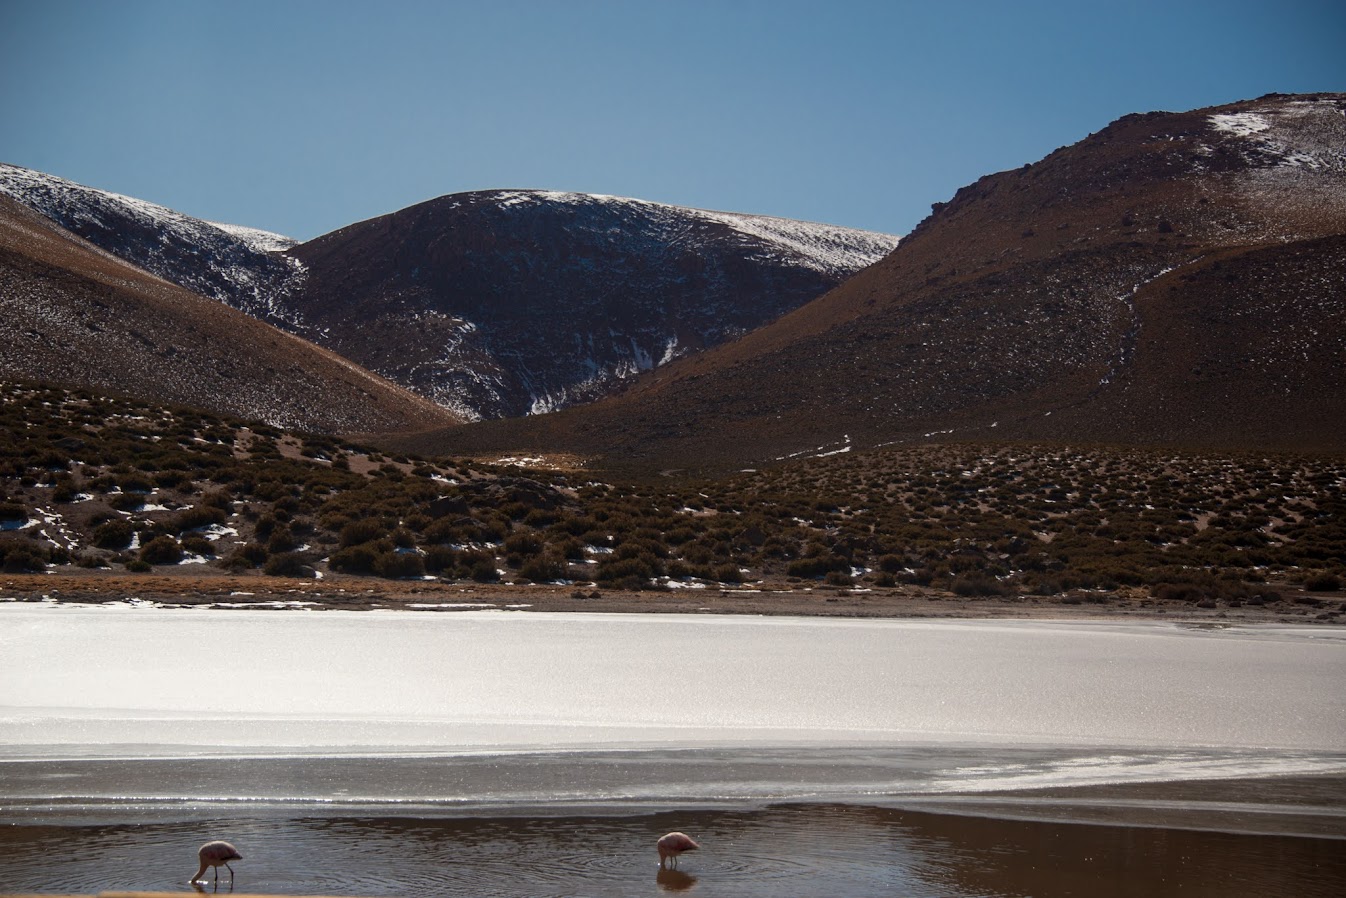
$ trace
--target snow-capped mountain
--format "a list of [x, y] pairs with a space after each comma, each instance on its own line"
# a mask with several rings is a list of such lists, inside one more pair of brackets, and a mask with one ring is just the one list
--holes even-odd
[[716, 464], [733, 466], [927, 440], [1036, 440], [1301, 449], [1346, 447], [1346, 93], [1267, 97], [1190, 112], [1134, 114], [1022, 168], [985, 176], [942, 203], [894, 251], [795, 313], [633, 384], [619, 396], [540, 421], [498, 421], [407, 444], [421, 451], [557, 451], [663, 468]]
[[607, 395], [632, 376], [740, 336], [808, 302], [893, 249], [899, 238], [869, 232], [769, 217], [705, 211], [618, 197], [536, 190], [493, 190], [450, 195], [342, 229], [290, 250], [307, 271], [290, 300], [326, 346], [471, 418], [510, 417], [547, 412]]
[[292, 239], [253, 228], [202, 221], [153, 203], [89, 187], [51, 175], [0, 162], [0, 191], [48, 218], [74, 234], [132, 264], [177, 285], [232, 306], [256, 318], [304, 336], [307, 329], [284, 299], [303, 276], [302, 266], [284, 251], [297, 244]]
[[629, 377], [745, 333], [816, 297], [893, 249], [899, 238], [851, 229], [763, 216], [697, 210], [615, 197], [533, 190], [502, 190], [451, 195], [348, 227], [305, 244], [268, 232], [196, 219], [161, 206], [11, 165], [0, 164], [0, 191], [91, 243], [148, 272], [340, 353], [470, 419], [542, 413], [609, 394]]

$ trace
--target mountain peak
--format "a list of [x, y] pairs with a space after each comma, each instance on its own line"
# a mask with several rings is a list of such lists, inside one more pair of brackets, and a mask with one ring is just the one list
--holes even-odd
[[448, 195], [347, 227], [290, 251], [305, 266], [306, 279], [293, 301], [329, 346], [453, 409], [478, 419], [548, 412], [611, 393], [632, 376], [744, 334], [816, 297], [893, 249], [898, 237], [773, 217], [709, 211], [620, 197], [538, 189], [494, 189]]

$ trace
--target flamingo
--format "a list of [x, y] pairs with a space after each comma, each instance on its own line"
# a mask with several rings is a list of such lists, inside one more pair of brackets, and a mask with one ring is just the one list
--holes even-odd
[[676, 868], [678, 856], [685, 851], [696, 850], [701, 846], [682, 832], [671, 832], [659, 838], [657, 845], [660, 858], [660, 868], [664, 868], [667, 862], [671, 859], [672, 867]]
[[226, 841], [216, 840], [202, 845], [197, 854], [200, 860], [200, 868], [189, 882], [196, 883], [203, 876], [207, 866], [213, 866], [215, 870], [215, 882], [218, 883], [218, 867], [222, 864], [229, 870], [231, 886], [233, 882], [234, 871], [227, 861], [243, 858], [232, 844]]

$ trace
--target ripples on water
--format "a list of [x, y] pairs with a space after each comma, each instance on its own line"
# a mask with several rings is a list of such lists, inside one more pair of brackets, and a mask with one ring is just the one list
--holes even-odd
[[[238, 891], [302, 894], [456, 896], [638, 896], [685, 890], [715, 896], [914, 896], [1221, 896], [1339, 896], [1346, 885], [1346, 861], [1340, 840], [997, 820], [840, 805], [815, 805], [610, 817], [414, 819], [410, 818], [231, 818], [114, 826], [12, 826], [0, 831], [0, 882], [6, 889], [81, 892], [124, 889], [181, 890], [195, 869], [194, 848], [207, 838], [228, 837], [246, 856], [234, 864]], [[695, 833], [704, 850], [684, 855], [677, 871], [659, 871], [654, 841], [671, 828]]]

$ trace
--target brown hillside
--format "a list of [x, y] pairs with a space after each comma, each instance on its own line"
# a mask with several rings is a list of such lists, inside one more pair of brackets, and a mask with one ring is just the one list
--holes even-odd
[[98, 249], [9, 198], [0, 195], [0, 377], [48, 381], [167, 403], [187, 404], [264, 421], [289, 428], [336, 433], [377, 432], [449, 425], [457, 420], [446, 411], [330, 353], [214, 301], [177, 287]]
[[497, 422], [418, 441], [422, 449], [563, 451], [601, 456], [610, 464], [651, 467], [727, 466], [902, 442], [974, 438], [1170, 443], [1235, 447], [1346, 448], [1341, 372], [1346, 361], [1346, 283], [1338, 235], [1346, 234], [1346, 95], [1277, 96], [1198, 111], [1125, 116], [1102, 131], [1021, 169], [983, 177], [937, 208], [895, 251], [820, 299], [734, 343], [655, 372], [612, 401], [524, 422]]

